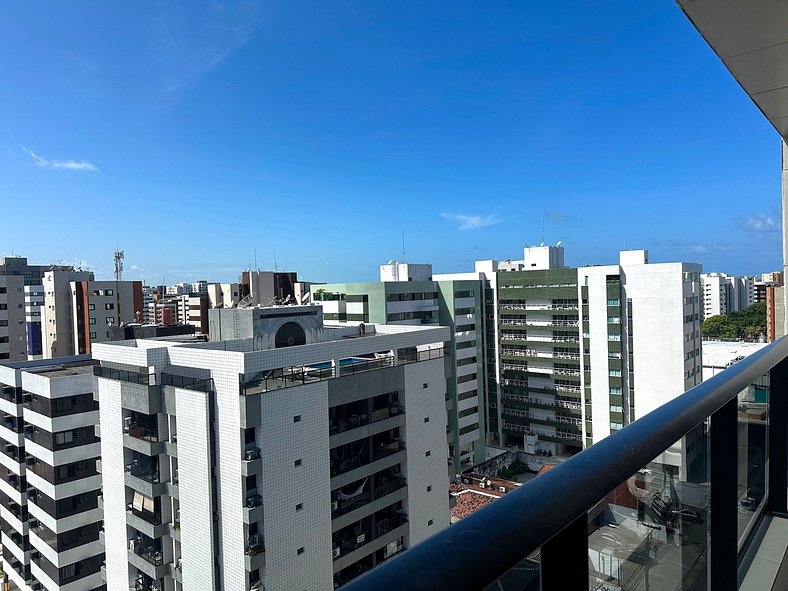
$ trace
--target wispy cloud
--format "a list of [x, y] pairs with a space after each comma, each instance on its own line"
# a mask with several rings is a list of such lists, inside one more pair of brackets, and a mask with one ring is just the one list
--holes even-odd
[[734, 218], [733, 221], [739, 228], [747, 232], [770, 233], [777, 233], [781, 232], [781, 221], [774, 216], [758, 213]]
[[100, 169], [94, 164], [86, 160], [78, 161], [73, 159], [63, 160], [59, 159], [49, 160], [39, 155], [31, 149], [21, 146], [22, 150], [32, 158], [35, 166], [53, 170], [97, 171]]
[[190, 6], [184, 9], [172, 8], [159, 14], [152, 22], [150, 35], [162, 58], [157, 67], [159, 74], [159, 85], [167, 106], [175, 104], [200, 78], [219, 66], [234, 52], [247, 44], [262, 25], [262, 9], [258, 1], [231, 2], [213, 2], [200, 9]]
[[722, 240], [702, 242], [692, 239], [667, 239], [655, 238], [650, 241], [650, 246], [659, 247], [666, 250], [684, 254], [700, 255], [729, 253], [737, 249], [737, 245], [733, 242]]
[[497, 224], [505, 220], [497, 214], [492, 214], [484, 216], [480, 215], [473, 215], [461, 213], [440, 213], [441, 217], [450, 221], [457, 223], [459, 230], [473, 230]]
[[564, 222], [569, 222], [577, 220], [577, 216], [568, 213], [556, 211], [545, 212], [544, 217], [545, 221], [557, 223]]

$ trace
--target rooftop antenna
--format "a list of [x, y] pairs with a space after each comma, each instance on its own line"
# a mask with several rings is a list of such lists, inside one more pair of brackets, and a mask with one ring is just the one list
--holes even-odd
[[276, 255], [275, 250], [274, 252], [274, 272], [276, 272], [278, 271]]
[[118, 282], [122, 281], [123, 266], [124, 252], [117, 249], [114, 253], [115, 281]]
[[118, 325], [122, 325], [119, 292], [119, 282], [122, 281], [123, 266], [124, 252], [116, 248], [114, 255], [115, 279], [116, 284], [115, 288], [117, 323]]
[[544, 246], [545, 240], [545, 217], [543, 214], [542, 219], [542, 226], [541, 241], [541, 245]]
[[403, 229], [402, 232], [402, 262], [404, 263], [406, 262], [405, 247], [405, 234]]

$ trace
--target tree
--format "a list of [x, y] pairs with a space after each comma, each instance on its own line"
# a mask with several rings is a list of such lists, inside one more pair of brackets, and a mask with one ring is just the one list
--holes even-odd
[[726, 315], [719, 315], [706, 318], [701, 327], [702, 335], [707, 338], [714, 338], [726, 340], [743, 339], [754, 339], [766, 333], [766, 303], [759, 303], [748, 307], [743, 310]]
[[701, 330], [703, 336], [708, 338], [723, 339], [737, 339], [736, 328], [727, 315], [716, 315], [708, 318], [702, 323]]

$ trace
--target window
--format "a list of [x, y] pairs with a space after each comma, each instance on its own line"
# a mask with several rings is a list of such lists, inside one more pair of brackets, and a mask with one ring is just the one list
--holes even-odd
[[300, 547], [299, 549], [298, 547], [297, 554], [299, 555], [303, 554], [305, 550], [304, 547]]
[[113, 310], [114, 308], [114, 303], [106, 303], [105, 306], [105, 310]]
[[429, 526], [433, 525], [434, 520], [433, 522], [433, 520], [428, 520], [428, 521], [427, 525]]
[[112, 317], [105, 317], [105, 323], [108, 325], [110, 325], [114, 323], [114, 318]]
[[74, 577], [76, 573], [76, 563], [73, 563], [60, 568], [61, 579], [68, 579]]
[[297, 415], [293, 417], [293, 422], [296, 423], [301, 421], [301, 415]]
[[610, 387], [609, 392], [611, 394], [619, 394], [619, 396], [622, 392], [621, 387]]
[[431, 451], [426, 451], [425, 453], [425, 457], [430, 457], [431, 453]]
[[97, 337], [97, 333], [93, 332], [90, 332], [89, 335], [91, 339], [96, 339]]
[[430, 486], [427, 486], [427, 492], [431, 492], [432, 488], [431, 484]]
[[91, 303], [88, 306], [88, 310], [90, 311], [94, 311], [95, 309], [95, 304]]
[[303, 503], [298, 503], [296, 506], [296, 510], [297, 512], [302, 510], [303, 508]]
[[430, 417], [425, 417], [424, 419], [424, 423], [428, 423], [430, 419], [428, 418]]
[[70, 430], [66, 432], [60, 432], [54, 434], [54, 438], [55, 444], [65, 444], [73, 442], [73, 434]]
[[7, 304], [0, 304], [0, 310], [7, 310]]
[[423, 389], [429, 388], [428, 387], [428, 383], [423, 383]]
[[295, 459], [294, 466], [297, 467], [302, 466], [302, 459], [297, 459], [296, 461]]
[[95, 325], [96, 323], [96, 319], [91, 317], [90, 319], [89, 317], [89, 325]]
[[112, 289], [108, 289], [106, 290], [105, 291], [105, 295], [108, 296], [112, 296], [114, 293]]

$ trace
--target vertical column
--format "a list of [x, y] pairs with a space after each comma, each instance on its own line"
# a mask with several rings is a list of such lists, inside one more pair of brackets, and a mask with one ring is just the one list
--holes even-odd
[[734, 398], [711, 416], [709, 443], [709, 460], [710, 490], [709, 512], [711, 537], [709, 552], [709, 589], [724, 591], [735, 591], [737, 583], [737, 519], [738, 515], [737, 468], [738, 441], [737, 430], [737, 398]]
[[[785, 229], [788, 228], [788, 145], [783, 139], [782, 146], [782, 225], [783, 230], [782, 234], [783, 246], [783, 264], [784, 276], [788, 276], [788, 234]], [[783, 324], [782, 335], [788, 334], [788, 305], [784, 307], [785, 317], [777, 321]], [[784, 293], [788, 287], [782, 287]]]
[[568, 589], [587, 589], [589, 584], [588, 531], [588, 515], [584, 512], [560, 532], [541, 547], [541, 589], [549, 590]]
[[788, 512], [788, 439], [786, 435], [786, 424], [788, 424], [788, 360], [784, 359], [770, 371], [769, 413], [768, 434], [769, 466], [769, 510], [773, 512], [782, 513]]

